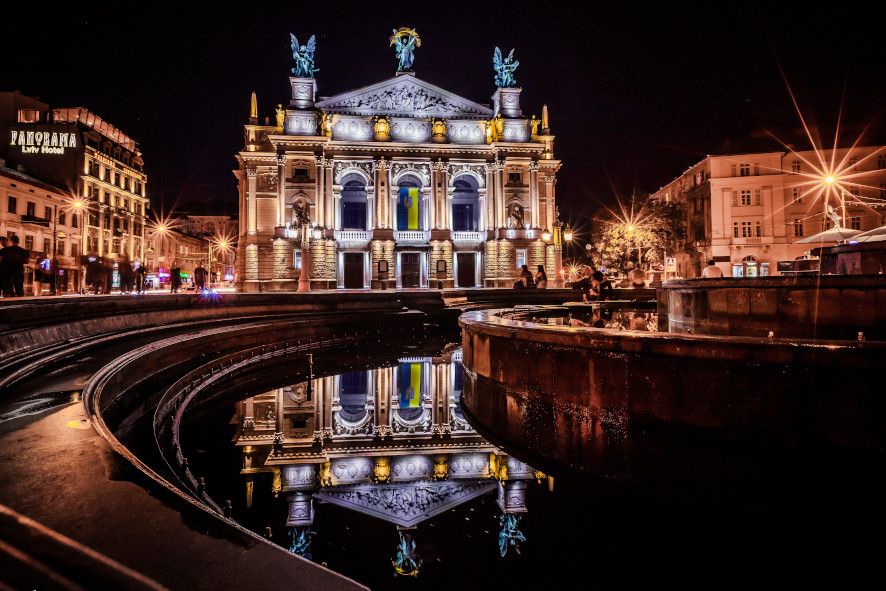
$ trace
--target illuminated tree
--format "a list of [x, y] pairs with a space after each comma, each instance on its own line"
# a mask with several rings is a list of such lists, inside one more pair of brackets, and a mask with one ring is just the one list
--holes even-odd
[[618, 201], [618, 211], [608, 210], [607, 215], [599, 220], [596, 231], [592, 234], [594, 248], [598, 262], [607, 268], [625, 269], [630, 261], [643, 267], [662, 263], [666, 254], [675, 252], [685, 239], [685, 212], [683, 207], [676, 203], [650, 199], [648, 196], [632, 197], [629, 204]]

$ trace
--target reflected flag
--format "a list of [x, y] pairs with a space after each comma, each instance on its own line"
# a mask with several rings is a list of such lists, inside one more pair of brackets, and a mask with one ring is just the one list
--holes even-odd
[[421, 408], [422, 368], [422, 363], [401, 363], [399, 370], [399, 408]]
[[419, 211], [420, 189], [413, 187], [400, 187], [397, 202], [398, 230], [419, 230]]

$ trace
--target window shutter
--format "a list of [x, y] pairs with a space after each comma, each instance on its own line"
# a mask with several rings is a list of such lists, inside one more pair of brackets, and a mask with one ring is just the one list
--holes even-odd
[[755, 176], [759, 176], [760, 174], [760, 166], [758, 163], [754, 163], [754, 174]]
[[732, 205], [733, 207], [738, 206], [738, 191], [732, 191]]
[[731, 176], [735, 177], [736, 175], [736, 166], [737, 165], [733, 164], [731, 166]]
[[759, 190], [755, 190], [754, 193], [754, 205], [760, 205], [762, 204], [761, 195], [761, 191]]

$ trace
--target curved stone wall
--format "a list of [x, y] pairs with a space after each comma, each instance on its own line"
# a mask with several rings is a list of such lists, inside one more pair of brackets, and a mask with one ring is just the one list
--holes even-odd
[[609, 475], [621, 473], [633, 447], [652, 431], [693, 434], [705, 438], [788, 448], [837, 446], [875, 450], [886, 446], [886, 402], [881, 393], [881, 372], [886, 363], [886, 343], [812, 342], [634, 332], [538, 325], [529, 321], [528, 315], [505, 311], [468, 312], [460, 317], [466, 373], [463, 406], [492, 437], [528, 453], [527, 462], [539, 458], [575, 469]]
[[886, 277], [881, 275], [859, 276], [822, 275], [809, 277], [776, 276], [751, 279], [696, 279], [667, 281], [658, 291], [659, 326], [662, 331], [699, 334], [766, 337], [771, 330], [778, 337], [838, 339], [856, 339], [859, 332], [863, 332], [867, 340], [886, 340]]

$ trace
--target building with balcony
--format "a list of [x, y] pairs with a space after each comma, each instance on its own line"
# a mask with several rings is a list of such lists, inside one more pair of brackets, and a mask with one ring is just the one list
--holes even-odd
[[134, 140], [87, 108], [52, 108], [38, 100], [15, 93], [0, 93], [0, 117], [5, 135], [0, 156], [6, 159], [8, 166], [61, 190], [65, 197], [66, 205], [76, 204], [82, 212], [80, 254], [104, 257], [110, 261], [139, 260], [143, 259], [145, 222], [149, 204], [146, 192], [147, 179], [141, 154]]
[[[54, 242], [56, 257], [56, 289], [60, 292], [79, 290], [82, 269], [80, 265], [82, 213], [70, 206], [69, 195], [55, 186], [45, 183], [18, 170], [7, 167], [4, 160], [0, 158], [0, 235], [9, 237], [19, 236], [20, 246], [28, 250], [30, 255], [29, 263], [26, 267], [25, 289], [28, 294], [32, 286], [34, 269], [38, 259], [44, 255], [52, 256]], [[57, 219], [54, 223], [53, 214], [57, 214]]]
[[[883, 145], [822, 151], [781, 151], [709, 156], [687, 169], [684, 173], [655, 192], [652, 198], [678, 201], [686, 205], [687, 244], [676, 254], [677, 276], [698, 278], [707, 261], [713, 259], [727, 277], [753, 277], [777, 274], [777, 261], [793, 260], [818, 245], [797, 242], [833, 226], [837, 215], [843, 227], [864, 231], [883, 225], [886, 211], [886, 150]], [[821, 170], [836, 169], [830, 184]], [[832, 209], [829, 217], [828, 204]]]
[[239, 185], [238, 287], [244, 291], [296, 289], [303, 272], [313, 288], [377, 289], [383, 286], [401, 288], [511, 286], [521, 265], [544, 265], [552, 281], [560, 267], [559, 235], [545, 243], [543, 233], [556, 227], [555, 181], [561, 162], [555, 159], [546, 113], [541, 119], [524, 115], [520, 105], [520, 88], [498, 88], [492, 96], [492, 106], [477, 103], [423, 80], [409, 70], [371, 85], [317, 100], [317, 79], [290, 76], [291, 97], [287, 105], [277, 105], [273, 125], [268, 117], [260, 124], [255, 94], [235, 175]]

